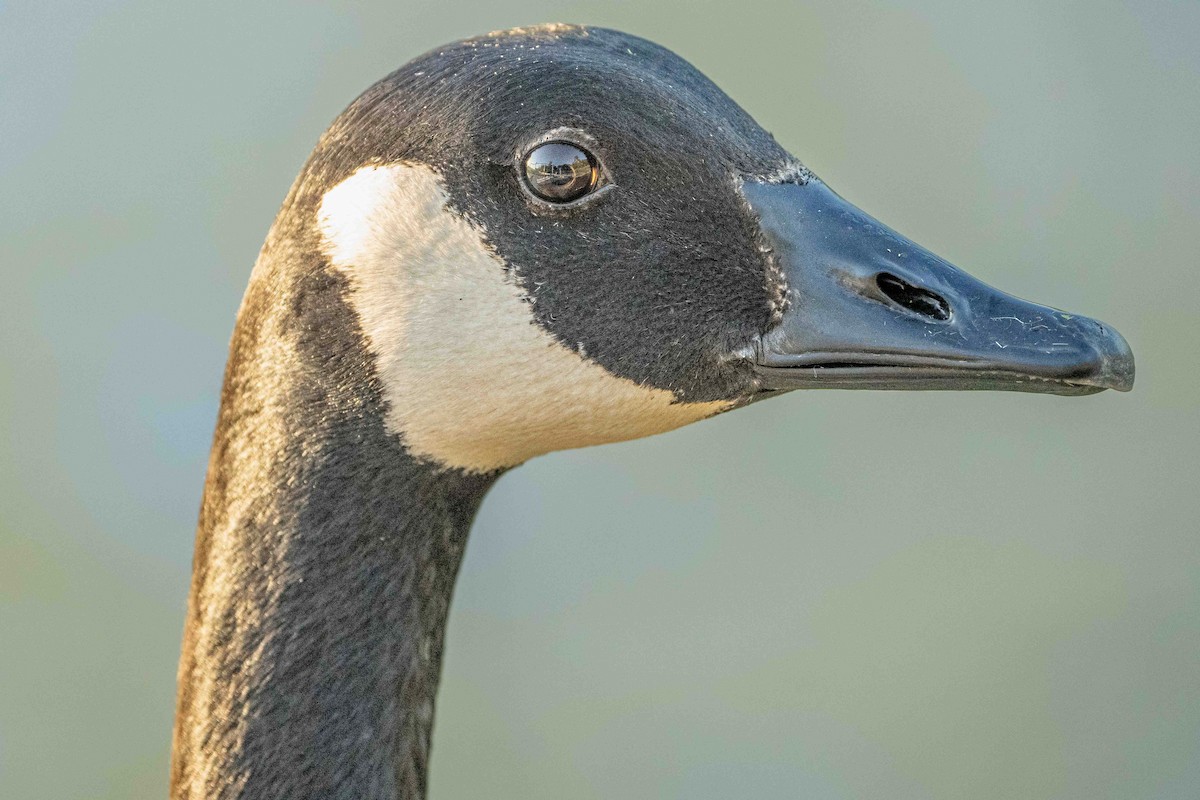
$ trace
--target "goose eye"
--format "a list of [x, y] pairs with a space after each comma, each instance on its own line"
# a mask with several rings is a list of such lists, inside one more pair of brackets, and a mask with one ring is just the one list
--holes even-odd
[[527, 154], [524, 161], [524, 174], [530, 190], [538, 197], [551, 202], [564, 203], [579, 199], [595, 187], [599, 173], [597, 161], [591, 154], [572, 144], [564, 142], [549, 142], [536, 147]]

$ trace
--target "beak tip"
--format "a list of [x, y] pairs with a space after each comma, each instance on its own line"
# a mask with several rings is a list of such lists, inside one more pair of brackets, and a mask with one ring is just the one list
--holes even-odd
[[1132, 390], [1135, 382], [1135, 359], [1129, 344], [1121, 334], [1111, 327], [1098, 321], [1081, 318], [1089, 323], [1093, 331], [1092, 346], [1096, 358], [1094, 370], [1082, 384], [1095, 387], [1099, 390], [1110, 389], [1121, 392], [1128, 392]]
[[1106, 351], [1101, 372], [1101, 379], [1108, 388], [1123, 392], [1128, 392], [1132, 390], [1135, 380], [1135, 361], [1131, 348], [1123, 336], [1110, 327], [1104, 326], [1109, 335], [1111, 347]]

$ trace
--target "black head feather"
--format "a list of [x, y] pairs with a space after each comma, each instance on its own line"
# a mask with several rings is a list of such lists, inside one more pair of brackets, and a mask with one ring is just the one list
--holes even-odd
[[[773, 176], [803, 177], [803, 168], [735, 103], [686, 61], [647, 40], [606, 29], [546, 25], [467, 40], [424, 54], [371, 87], [338, 118], [321, 141], [306, 170], [305, 192], [314, 198], [363, 165], [403, 161], [427, 164], [444, 176], [452, 207], [484, 231], [488, 243], [515, 272], [532, 303], [536, 321], [560, 341], [618, 375], [673, 392], [684, 401], [727, 399], [747, 395], [754, 379], [748, 362], [729, 357], [769, 327], [781, 296], [776, 276], [760, 242], [758, 224], [736, 190], [740, 179]], [[559, 209], [534, 200], [522, 186], [521, 162], [528, 149], [547, 138], [568, 139], [588, 148], [599, 161], [609, 187], [594, 200]]]

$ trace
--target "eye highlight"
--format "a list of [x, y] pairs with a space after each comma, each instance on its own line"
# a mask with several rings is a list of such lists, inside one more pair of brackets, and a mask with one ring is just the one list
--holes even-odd
[[524, 178], [531, 192], [539, 198], [554, 203], [567, 203], [581, 198], [596, 187], [599, 177], [599, 166], [594, 156], [576, 145], [567, 142], [553, 141], [536, 146], [526, 154], [523, 164]]

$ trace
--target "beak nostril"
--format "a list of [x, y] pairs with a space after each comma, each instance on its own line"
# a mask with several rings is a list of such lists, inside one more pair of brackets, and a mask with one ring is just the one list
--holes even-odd
[[913, 285], [890, 273], [877, 274], [875, 281], [878, 288], [886, 297], [898, 305], [916, 313], [941, 321], [951, 319], [951, 309], [947, 301], [936, 293]]

